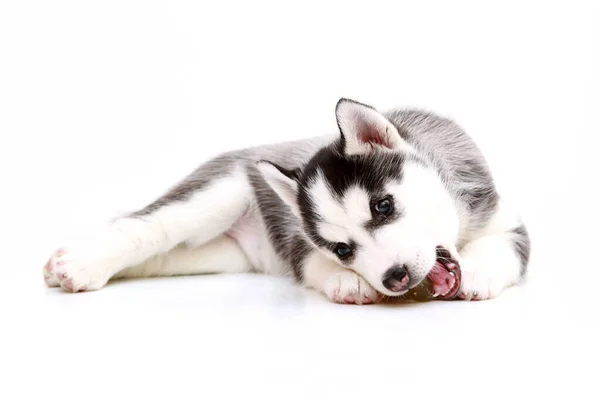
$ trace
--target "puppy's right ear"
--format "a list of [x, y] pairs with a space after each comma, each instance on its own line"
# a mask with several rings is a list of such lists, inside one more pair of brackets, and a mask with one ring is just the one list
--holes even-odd
[[299, 169], [287, 170], [269, 161], [261, 160], [256, 164], [258, 169], [261, 173], [265, 180], [273, 190], [291, 209], [294, 214], [298, 217], [300, 217], [300, 213], [297, 200], [298, 190]]

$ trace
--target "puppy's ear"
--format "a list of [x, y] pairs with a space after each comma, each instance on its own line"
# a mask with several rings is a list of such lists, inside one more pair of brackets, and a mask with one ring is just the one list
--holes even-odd
[[262, 160], [256, 164], [258, 169], [266, 181], [273, 190], [291, 209], [294, 214], [298, 217], [300, 217], [300, 213], [297, 200], [298, 189], [299, 169], [288, 170], [268, 161]]
[[403, 148], [409, 149], [409, 145], [403, 140], [395, 126], [390, 123], [388, 119], [375, 109], [368, 105], [360, 103], [350, 99], [343, 98], [338, 101], [336, 108], [336, 117], [338, 126], [342, 135], [345, 154], [349, 155], [368, 154], [378, 148], [394, 150], [394, 149]]

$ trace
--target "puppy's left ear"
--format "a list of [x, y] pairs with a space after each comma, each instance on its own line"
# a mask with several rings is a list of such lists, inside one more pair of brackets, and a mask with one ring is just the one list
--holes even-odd
[[265, 180], [273, 190], [291, 209], [294, 214], [298, 217], [300, 217], [300, 213], [297, 200], [298, 188], [299, 170], [287, 170], [269, 161], [261, 160], [256, 165], [258, 169], [261, 173]]
[[344, 152], [348, 155], [369, 154], [377, 148], [388, 149], [392, 150], [402, 148], [410, 150], [410, 146], [403, 140], [395, 126], [389, 122], [389, 120], [374, 108], [368, 105], [360, 103], [350, 99], [343, 98], [338, 101], [336, 108], [336, 115], [337, 123], [343, 138], [344, 148]]

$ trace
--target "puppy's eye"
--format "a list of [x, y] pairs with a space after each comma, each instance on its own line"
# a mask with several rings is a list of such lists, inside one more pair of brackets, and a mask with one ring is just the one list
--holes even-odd
[[340, 243], [336, 245], [335, 251], [338, 256], [339, 257], [343, 259], [348, 257], [352, 254], [352, 250], [348, 245], [343, 243]]
[[390, 214], [393, 210], [394, 206], [392, 200], [388, 198], [386, 198], [379, 201], [374, 205], [374, 209], [377, 214], [382, 215], [386, 215]]

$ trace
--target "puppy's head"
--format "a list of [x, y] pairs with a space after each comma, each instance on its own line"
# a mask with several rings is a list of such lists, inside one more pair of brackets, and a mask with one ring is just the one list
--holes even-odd
[[365, 278], [375, 289], [388, 296], [402, 295], [420, 283], [429, 273], [436, 263], [436, 247], [446, 245], [457, 225], [452, 201], [437, 174], [400, 135], [397, 128], [383, 115], [370, 106], [342, 98], [336, 106], [336, 116], [341, 135], [335, 142], [317, 152], [301, 170], [289, 171], [269, 162], [259, 162], [258, 167], [271, 187], [301, 220], [307, 236], [323, 254], [343, 267], [353, 270]]

